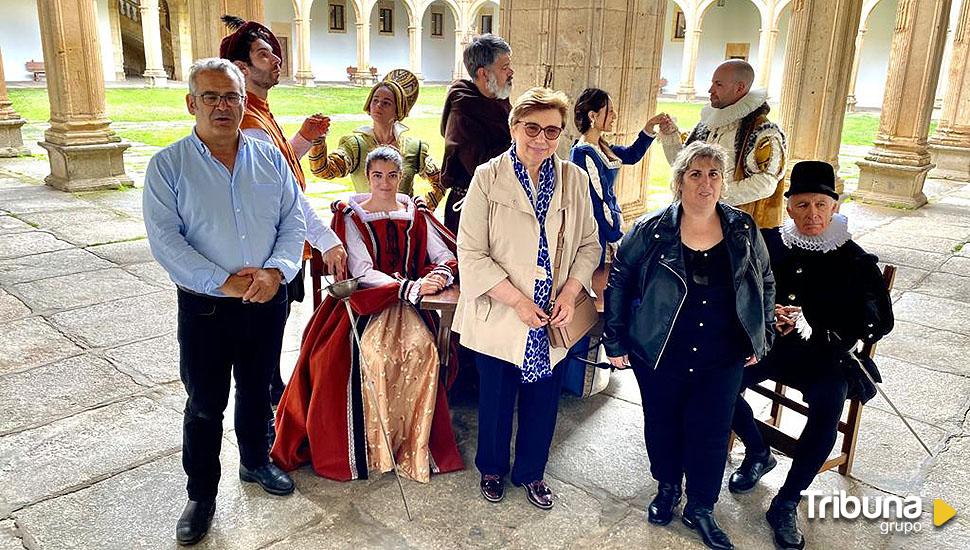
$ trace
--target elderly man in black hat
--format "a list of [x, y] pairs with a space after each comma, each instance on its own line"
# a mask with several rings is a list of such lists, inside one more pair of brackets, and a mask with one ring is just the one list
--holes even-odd
[[[837, 427], [846, 398], [857, 396], [866, 402], [876, 391], [860, 369], [866, 367], [877, 381], [881, 380], [870, 358], [857, 354], [864, 342], [875, 342], [894, 327], [890, 297], [875, 258], [851, 240], [845, 216], [837, 213], [839, 197], [834, 188], [835, 176], [832, 166], [822, 161], [802, 161], [792, 168], [790, 189], [785, 193], [789, 218], [768, 241], [771, 264], [776, 283], [776, 341], [766, 358], [745, 370], [744, 388], [772, 378], [800, 391], [809, 408], [806, 426], [801, 433], [787, 478], [765, 514], [779, 547], [803, 549], [805, 541], [797, 526], [797, 504], [830, 453], [836, 440]], [[740, 395], [735, 408], [732, 428], [745, 445], [745, 459], [730, 478], [729, 489], [732, 493], [746, 493], [777, 463], [757, 428], [751, 407]]]

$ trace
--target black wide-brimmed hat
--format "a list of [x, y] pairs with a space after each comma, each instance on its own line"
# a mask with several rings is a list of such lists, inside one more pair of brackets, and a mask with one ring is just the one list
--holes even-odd
[[803, 193], [819, 193], [827, 195], [838, 201], [839, 196], [835, 189], [835, 175], [833, 167], [826, 162], [814, 160], [807, 160], [796, 163], [792, 169], [789, 189], [784, 193], [785, 197]]

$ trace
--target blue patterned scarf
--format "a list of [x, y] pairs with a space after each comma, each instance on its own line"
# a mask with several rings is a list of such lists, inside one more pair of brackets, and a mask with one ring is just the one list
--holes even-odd
[[[546, 276], [545, 280], [537, 280], [534, 289], [534, 302], [548, 310], [553, 282], [548, 240], [545, 229], [545, 221], [555, 186], [554, 162], [551, 157], [545, 160], [540, 167], [537, 188], [537, 196], [533, 195], [531, 182], [527, 169], [517, 158], [514, 142], [509, 153], [515, 173], [532, 204], [539, 224], [539, 244], [537, 260], [537, 266], [545, 270]], [[551, 376], [550, 345], [547, 331], [545, 327], [530, 329], [528, 334], [524, 361], [521, 367], [522, 383], [532, 383]]]

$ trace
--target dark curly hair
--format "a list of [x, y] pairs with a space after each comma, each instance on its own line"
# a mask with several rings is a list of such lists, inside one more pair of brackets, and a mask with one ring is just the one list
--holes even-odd
[[597, 112], [607, 105], [610, 98], [609, 94], [604, 90], [597, 88], [587, 88], [578, 96], [574, 109], [574, 122], [579, 132], [584, 134], [591, 128], [591, 121], [588, 116], [589, 112]]

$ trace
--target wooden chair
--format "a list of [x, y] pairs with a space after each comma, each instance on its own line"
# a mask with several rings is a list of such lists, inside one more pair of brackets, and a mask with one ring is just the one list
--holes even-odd
[[[793, 456], [798, 439], [780, 430], [782, 413], [787, 408], [804, 415], [808, 414], [808, 406], [785, 395], [787, 387], [776, 381], [773, 389], [758, 385], [747, 388], [771, 400], [770, 417], [765, 420], [756, 420], [766, 443], [787, 456]], [[848, 413], [845, 421], [840, 420], [837, 431], [843, 435], [840, 454], [826, 461], [820, 469], [820, 473], [835, 468], [844, 476], [851, 472], [857, 446], [859, 426], [861, 421], [862, 403], [857, 399], [850, 399]], [[892, 289], [896, 273], [896, 266], [886, 264], [882, 273], [888, 291]], [[861, 353], [870, 357], [875, 355], [875, 344], [866, 344]], [[732, 431], [728, 444], [729, 453], [733, 446], [735, 435]]]

